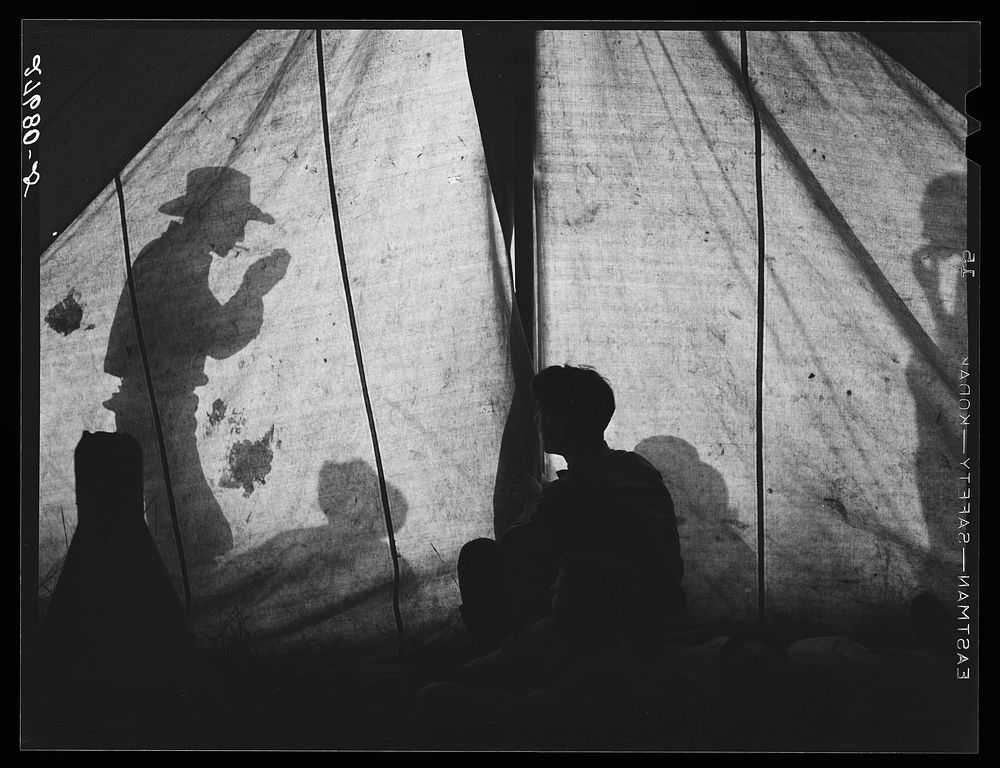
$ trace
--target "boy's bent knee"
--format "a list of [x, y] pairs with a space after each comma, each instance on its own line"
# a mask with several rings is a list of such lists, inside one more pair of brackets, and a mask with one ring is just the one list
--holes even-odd
[[499, 546], [493, 539], [479, 538], [468, 542], [462, 548], [459, 555], [457, 566], [460, 577], [464, 574], [470, 574], [487, 570], [491, 571], [500, 566], [501, 562], [501, 556]]

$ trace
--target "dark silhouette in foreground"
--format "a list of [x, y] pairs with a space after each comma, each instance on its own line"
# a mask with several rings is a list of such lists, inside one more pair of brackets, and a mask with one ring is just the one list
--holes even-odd
[[515, 481], [512, 493], [524, 506], [524, 514], [495, 541], [484, 538], [467, 543], [460, 554], [458, 568], [463, 617], [475, 648], [483, 651], [495, 646], [506, 636], [551, 613], [547, 593], [557, 576], [559, 559], [571, 550], [608, 556], [636, 572], [638, 597], [625, 631], [634, 647], [652, 646], [684, 610], [686, 600], [681, 584], [683, 568], [673, 502], [658, 470], [636, 453], [609, 449], [603, 434], [614, 411], [614, 394], [605, 380], [592, 369], [552, 366], [535, 375], [531, 387], [537, 408], [537, 420], [546, 452], [565, 456], [568, 468], [544, 487], [526, 472]]
[[35, 693], [37, 724], [48, 731], [49, 745], [94, 746], [117, 745], [130, 738], [149, 745], [177, 744], [211, 734], [227, 711], [142, 516], [142, 455], [137, 442], [127, 435], [84, 433], [75, 453], [78, 524], [41, 630], [40, 679]]
[[264, 312], [263, 298], [284, 276], [291, 257], [281, 249], [249, 265], [237, 292], [222, 305], [208, 286], [212, 261], [234, 251], [237, 259], [248, 221], [275, 222], [250, 202], [250, 178], [232, 168], [199, 168], [188, 173], [186, 194], [159, 207], [162, 213], [184, 217], [181, 223], [172, 222], [161, 236], [141, 250], [133, 265], [134, 297], [128, 284], [123, 289], [111, 331], [103, 370], [121, 379], [120, 389], [103, 405], [115, 413], [117, 431], [132, 435], [140, 443], [145, 459], [145, 485], [150, 527], [163, 553], [174, 548], [161, 455], [132, 304], [135, 300], [161, 427], [167, 465], [186, 555], [190, 563], [209, 562], [233, 548], [232, 532], [204, 475], [196, 441], [197, 388], [209, 383], [204, 371], [206, 358], [226, 359], [245, 347], [260, 333]]

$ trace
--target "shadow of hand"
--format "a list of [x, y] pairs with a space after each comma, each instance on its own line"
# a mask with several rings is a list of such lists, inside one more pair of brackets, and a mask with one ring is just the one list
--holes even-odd
[[270, 255], [257, 260], [249, 267], [244, 275], [243, 283], [259, 295], [264, 295], [276, 286], [285, 275], [290, 261], [290, 254], [284, 249], [275, 249]]

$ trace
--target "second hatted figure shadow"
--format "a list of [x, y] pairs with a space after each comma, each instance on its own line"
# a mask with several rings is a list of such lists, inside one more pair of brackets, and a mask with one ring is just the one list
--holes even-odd
[[[395, 577], [395, 570], [388, 541], [387, 525], [377, 472], [362, 458], [343, 462], [326, 461], [322, 464], [317, 483], [317, 501], [326, 519], [325, 524], [281, 531], [253, 548], [227, 559], [215, 574], [211, 593], [200, 596], [200, 609], [208, 614], [239, 610], [256, 640], [267, 641], [306, 632], [355, 609], [363, 608], [368, 617], [377, 616], [387, 634], [395, 634], [391, 610]], [[403, 528], [409, 508], [403, 494], [391, 483], [386, 486], [393, 531]], [[413, 577], [404, 558], [398, 559], [402, 584], [409, 584]], [[368, 610], [377, 603], [377, 611]]]

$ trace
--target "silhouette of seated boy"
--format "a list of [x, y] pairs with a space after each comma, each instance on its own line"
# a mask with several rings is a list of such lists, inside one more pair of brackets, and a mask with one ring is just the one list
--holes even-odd
[[512, 492], [524, 506], [523, 514], [497, 540], [479, 539], [467, 543], [460, 554], [458, 568], [464, 620], [477, 649], [494, 648], [501, 638], [550, 613], [546, 590], [555, 581], [559, 559], [572, 550], [606, 555], [622, 563], [638, 573], [638, 595], [633, 615], [626, 619], [626, 631], [636, 648], [652, 644], [684, 609], [686, 601], [682, 586], [683, 566], [673, 502], [658, 470], [635, 452], [609, 449], [603, 434], [616, 408], [612, 387], [593, 369], [554, 365], [536, 374], [531, 385], [544, 451], [564, 456], [568, 469], [558, 472], [558, 479], [543, 486], [525, 472], [515, 480]]
[[606, 556], [573, 551], [559, 559], [558, 575], [551, 589], [551, 616], [538, 620], [504, 642], [498, 650], [464, 664], [445, 681], [431, 684], [421, 690], [409, 723], [422, 738], [456, 740], [479, 745], [503, 743], [512, 746], [557, 741], [572, 734], [588, 733], [594, 735], [636, 718], [637, 687], [634, 660], [622, 636], [622, 619], [635, 596], [636, 573]]

